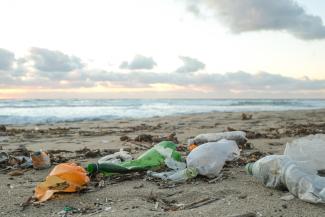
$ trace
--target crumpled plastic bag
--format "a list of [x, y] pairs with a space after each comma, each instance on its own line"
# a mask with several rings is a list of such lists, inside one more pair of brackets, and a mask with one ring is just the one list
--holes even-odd
[[75, 192], [79, 190], [84, 186], [88, 184], [90, 180], [84, 168], [78, 166], [74, 163], [63, 163], [54, 167], [44, 182], [40, 183], [36, 186], [35, 191], [34, 197], [36, 198], [38, 202], [42, 202], [46, 201], [52, 197], [54, 193], [59, 192]]
[[203, 144], [194, 149], [187, 157], [187, 168], [196, 168], [199, 174], [210, 178], [214, 178], [219, 174], [223, 167], [226, 161], [232, 161], [240, 156], [240, 151], [235, 141], [231, 140], [222, 139], [217, 142], [211, 142]]

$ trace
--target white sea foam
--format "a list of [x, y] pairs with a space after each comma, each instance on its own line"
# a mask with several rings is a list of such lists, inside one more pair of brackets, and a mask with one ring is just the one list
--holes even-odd
[[278, 111], [291, 110], [312, 109], [325, 108], [325, 100], [272, 100], [268, 99], [252, 100], [236, 100], [232, 99], [224, 100], [208, 100], [204, 99], [192, 100], [179, 99], [171, 100], [164, 99], [160, 100], [136, 100], [132, 99], [118, 100], [75, 100], [0, 100], [0, 124], [46, 123], [69, 121], [96, 120], [106, 120], [130, 118], [144, 118], [149, 117], [212, 112], [213, 111], [221, 112], [226, 111], [230, 112], [237, 111]]

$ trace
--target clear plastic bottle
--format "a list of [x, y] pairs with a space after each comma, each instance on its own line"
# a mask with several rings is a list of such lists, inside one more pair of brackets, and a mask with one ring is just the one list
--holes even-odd
[[325, 177], [321, 177], [317, 175], [311, 173], [307, 170], [299, 166], [287, 156], [283, 155], [271, 155], [263, 158], [254, 163], [248, 164], [246, 165], [246, 169], [247, 173], [254, 176], [266, 186], [272, 188], [278, 188], [286, 187], [290, 193], [296, 196], [300, 199], [307, 202], [314, 203], [325, 203]]
[[190, 145], [194, 144], [199, 145], [210, 142], [216, 142], [222, 139], [224, 139], [236, 141], [237, 145], [242, 145], [246, 143], [247, 142], [246, 133], [242, 131], [230, 131], [232, 132], [213, 133], [202, 134], [198, 135], [193, 139], [189, 139], [188, 141], [188, 145]]

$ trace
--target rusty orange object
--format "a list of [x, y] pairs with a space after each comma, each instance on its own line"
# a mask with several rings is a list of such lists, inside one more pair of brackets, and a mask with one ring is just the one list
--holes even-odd
[[36, 186], [35, 191], [34, 197], [40, 202], [44, 202], [52, 197], [54, 193], [59, 192], [75, 192], [79, 190], [84, 186], [88, 184], [90, 180], [84, 168], [78, 166], [74, 163], [63, 163], [54, 167], [44, 182], [40, 183]]
[[195, 144], [192, 144], [188, 146], [188, 149], [190, 152], [199, 146]]

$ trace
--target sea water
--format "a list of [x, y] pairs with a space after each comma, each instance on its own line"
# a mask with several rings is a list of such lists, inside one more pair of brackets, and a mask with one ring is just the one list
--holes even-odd
[[296, 100], [274, 99], [151, 99], [89, 99], [91, 100], [77, 99], [62, 100], [58, 99], [46, 100], [34, 99], [36, 100], [0, 100], [0, 124], [15, 124], [38, 123], [48, 123], [73, 121], [94, 120], [132, 119], [153, 117], [160, 116], [160, 117], [174, 115], [192, 114], [212, 112], [242, 112], [265, 111], [280, 111], [325, 108], [325, 100]]

